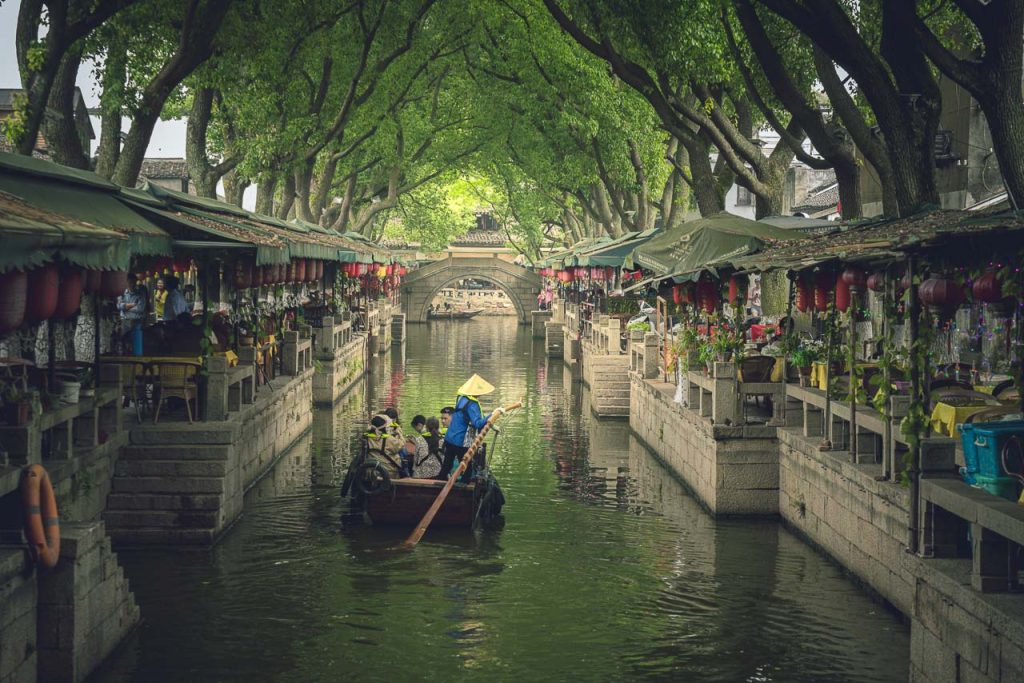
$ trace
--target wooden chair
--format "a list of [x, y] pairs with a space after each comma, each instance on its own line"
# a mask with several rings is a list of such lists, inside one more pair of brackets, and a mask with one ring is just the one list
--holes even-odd
[[775, 364], [776, 358], [762, 355], [755, 355], [743, 359], [740, 364], [743, 382], [758, 383], [771, 382], [771, 374]]
[[197, 379], [202, 366], [196, 361], [162, 361], [153, 364], [157, 382], [156, 391], [157, 395], [156, 406], [153, 421], [155, 425], [158, 421], [161, 409], [165, 401], [169, 398], [179, 398], [184, 400], [189, 423], [193, 422], [192, 410], [190, 401], [197, 401], [198, 395], [198, 388]]

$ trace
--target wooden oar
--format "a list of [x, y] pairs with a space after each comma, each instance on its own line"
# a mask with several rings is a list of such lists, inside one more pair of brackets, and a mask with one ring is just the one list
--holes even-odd
[[522, 407], [522, 401], [497, 409], [491, 414], [483, 428], [479, 432], [469, 448], [461, 459], [457, 468], [451, 475], [433, 503], [410, 535], [402, 544], [401, 548], [413, 548], [422, 538], [430, 524], [445, 501], [456, 481], [466, 469], [490, 430], [493, 423], [504, 413]]

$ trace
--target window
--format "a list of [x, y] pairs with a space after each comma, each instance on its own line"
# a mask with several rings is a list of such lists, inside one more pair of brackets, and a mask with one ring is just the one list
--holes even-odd
[[736, 206], [752, 206], [752, 193], [746, 188], [737, 184]]

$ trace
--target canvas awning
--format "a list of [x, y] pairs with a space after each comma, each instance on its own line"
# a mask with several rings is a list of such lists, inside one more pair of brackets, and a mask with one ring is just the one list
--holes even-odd
[[596, 245], [575, 255], [572, 259], [575, 265], [598, 267], [613, 267], [618, 268], [623, 266], [627, 257], [637, 248], [646, 243], [660, 232], [654, 228], [641, 232], [630, 232], [605, 244]]
[[626, 259], [626, 267], [643, 267], [663, 276], [670, 274], [681, 275], [698, 274], [702, 270], [726, 263], [731, 259], [759, 251], [764, 245], [777, 241], [790, 241], [806, 237], [797, 232], [754, 221], [723, 212], [684, 223], [673, 229], [664, 232], [633, 251], [631, 257]]
[[[132, 255], [171, 255], [171, 237], [157, 226], [119, 201], [119, 187], [91, 172], [69, 168], [31, 157], [0, 153], [0, 192], [6, 193], [2, 210], [5, 236], [12, 235], [0, 252], [0, 268], [27, 267], [44, 262], [53, 256], [52, 249], [59, 248], [59, 257], [88, 268], [128, 269]], [[60, 240], [51, 239], [54, 233], [62, 235]]]

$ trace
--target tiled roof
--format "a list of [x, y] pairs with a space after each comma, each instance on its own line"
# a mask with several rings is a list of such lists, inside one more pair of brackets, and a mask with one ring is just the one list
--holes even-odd
[[482, 230], [474, 229], [462, 236], [457, 238], [451, 242], [451, 246], [471, 246], [504, 247], [507, 241], [503, 232], [492, 230]]
[[186, 178], [188, 175], [185, 158], [146, 158], [143, 161], [140, 173], [140, 177], [157, 179], [166, 178]]
[[838, 184], [832, 181], [832, 183], [815, 188], [808, 193], [798, 206], [794, 206], [792, 211], [802, 213], [815, 213], [838, 206], [839, 198]]

